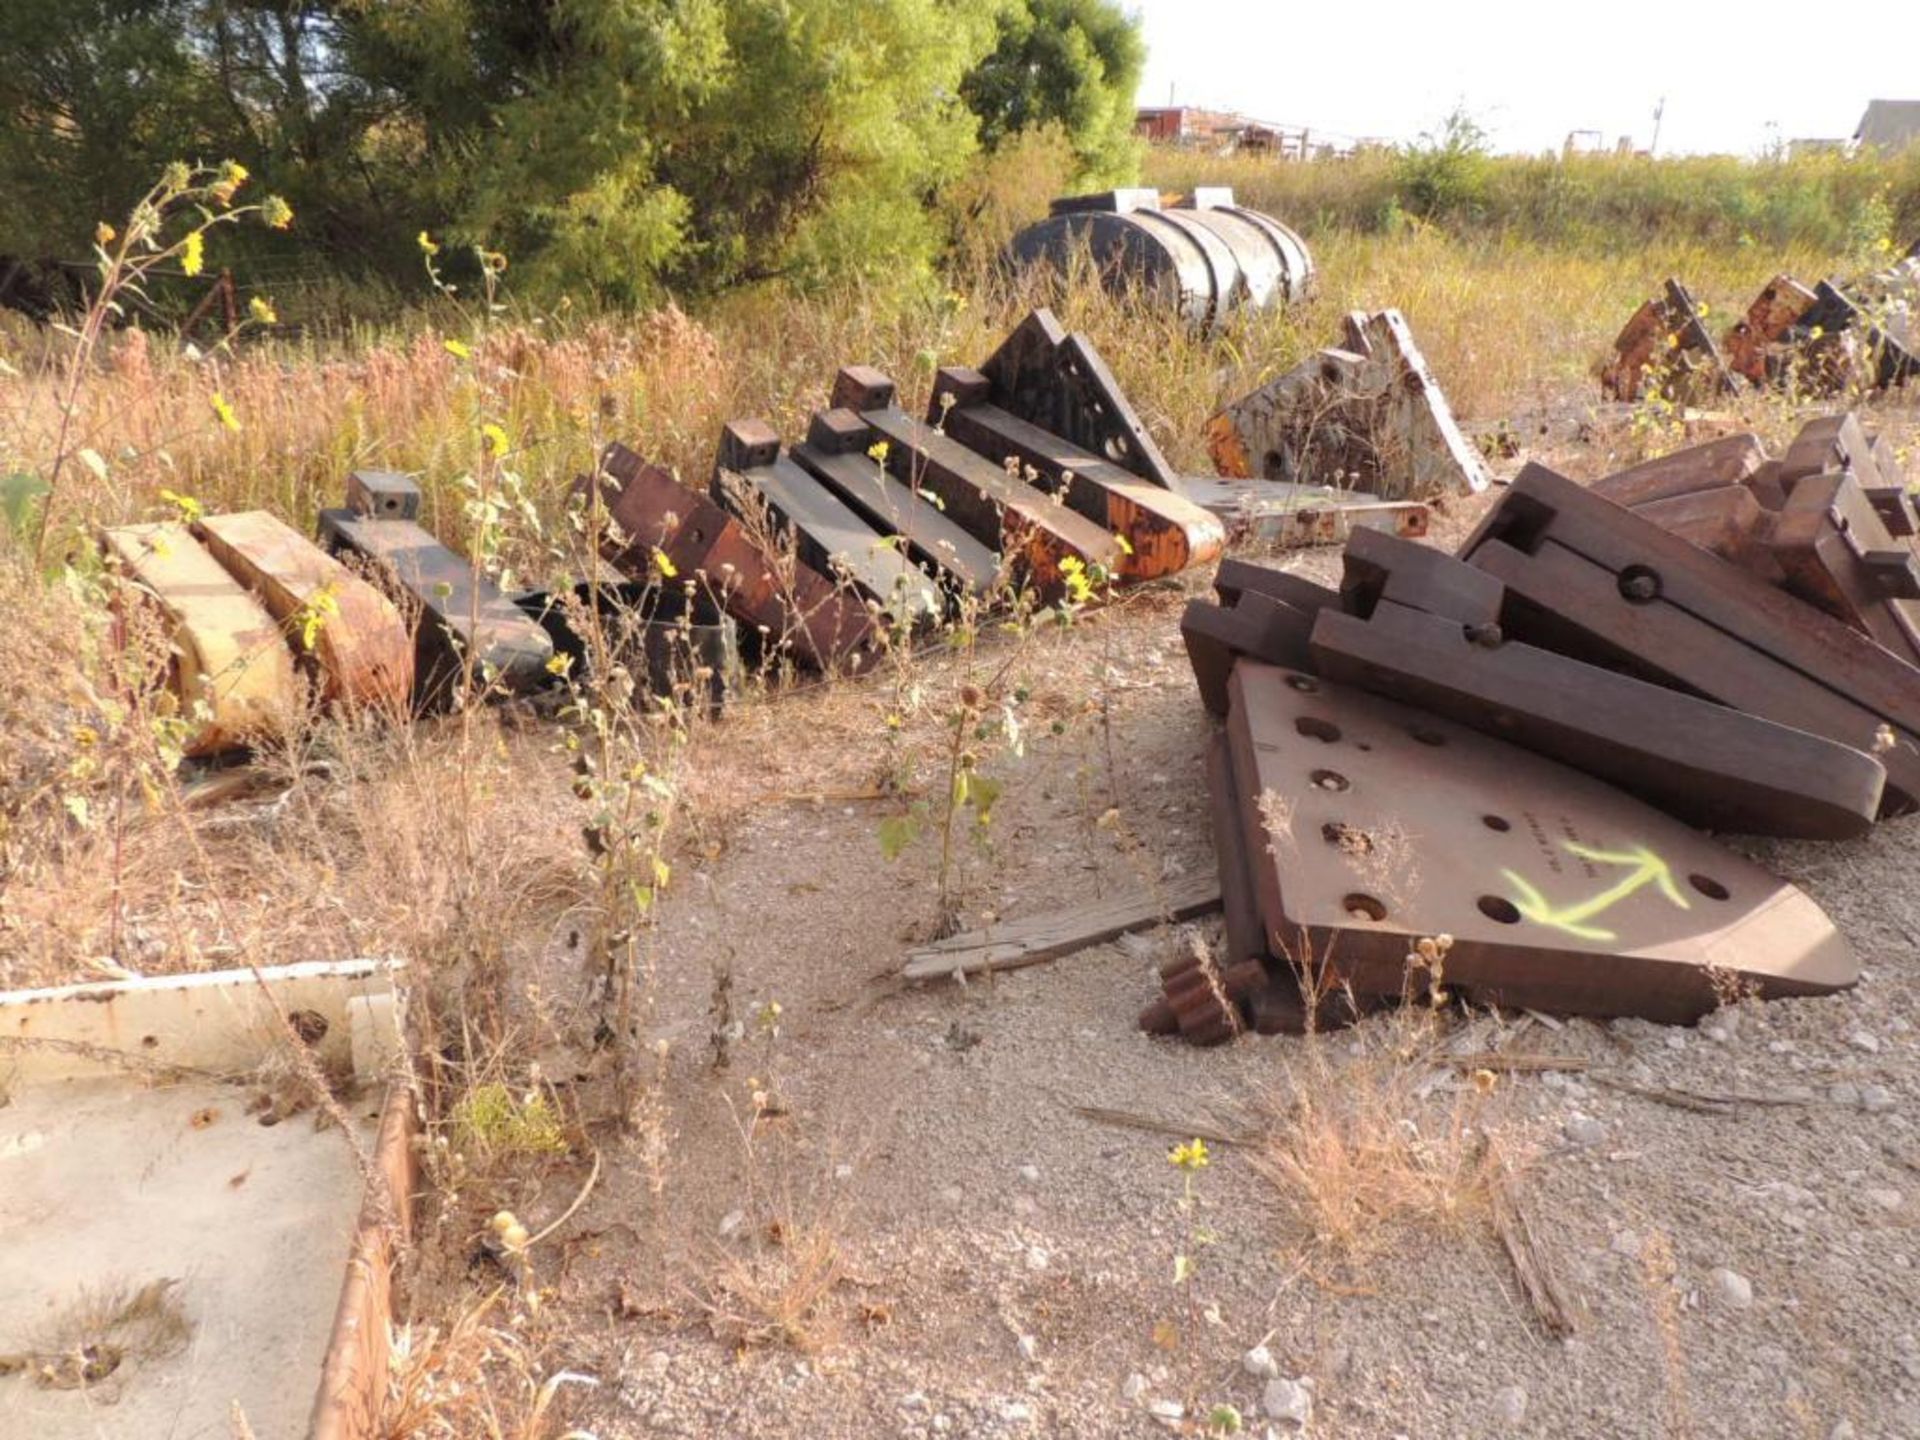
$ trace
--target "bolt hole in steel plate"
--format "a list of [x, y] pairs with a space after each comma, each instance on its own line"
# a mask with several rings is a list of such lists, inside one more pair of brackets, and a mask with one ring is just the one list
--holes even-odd
[[1387, 907], [1376, 897], [1360, 892], [1354, 892], [1345, 896], [1342, 903], [1350, 920], [1365, 923], [1385, 922], [1388, 914]]
[[[1695, 1019], [1715, 1004], [1708, 966], [1755, 980], [1763, 994], [1816, 994], [1853, 983], [1858, 966], [1846, 942], [1810, 898], [1705, 835], [1586, 774], [1399, 703], [1319, 680], [1313, 716], [1299, 716], [1289, 670], [1242, 659], [1234, 668], [1228, 730], [1262, 917], [1274, 955], [1297, 953], [1303, 934], [1362, 993], [1398, 994], [1411, 941], [1444, 933], [1454, 937], [1447, 980], [1475, 1000], [1595, 1015], [1634, 1014], [1675, 1022]], [[1258, 798], [1270, 791], [1290, 815], [1286, 837], [1270, 834]], [[1368, 848], [1307, 842], [1331, 823], [1370, 838]], [[1375, 899], [1385, 918], [1355, 922], [1355, 894]], [[1323, 767], [1328, 735], [1342, 738], [1339, 771]], [[1441, 737], [1440, 748], [1414, 738], [1417, 730]]]
[[1618, 573], [1617, 584], [1620, 593], [1630, 603], [1645, 604], [1658, 600], [1662, 593], [1662, 584], [1659, 574], [1649, 566], [1635, 564], [1627, 566]]
[[1521, 919], [1521, 913], [1512, 901], [1503, 897], [1491, 895], [1482, 895], [1476, 903], [1480, 912], [1488, 918], [1504, 925], [1517, 924]]

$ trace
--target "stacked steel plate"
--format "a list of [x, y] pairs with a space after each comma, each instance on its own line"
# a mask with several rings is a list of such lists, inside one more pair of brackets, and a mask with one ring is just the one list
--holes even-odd
[[1846, 943], [1809, 897], [1714, 843], [1702, 830], [1842, 840], [1920, 804], [1920, 527], [1888, 449], [1841, 415], [1815, 422], [1777, 459], [1744, 434], [1692, 448], [1586, 486], [1528, 465], [1456, 556], [1374, 531], [1351, 536], [1337, 590], [1239, 561], [1220, 566], [1217, 602], [1193, 601], [1182, 626], [1204, 703], [1223, 722], [1207, 761], [1228, 934], [1224, 956], [1175, 961], [1143, 1025], [1206, 1043], [1240, 1032], [1329, 1024], [1406, 992], [1565, 1013], [1689, 1021], [1734, 994], [1811, 995], [1851, 984], [1858, 971]]

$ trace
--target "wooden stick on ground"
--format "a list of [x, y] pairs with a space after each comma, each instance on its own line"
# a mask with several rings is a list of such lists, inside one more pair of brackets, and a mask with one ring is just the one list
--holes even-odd
[[1203, 915], [1219, 908], [1221, 899], [1217, 875], [1207, 873], [1173, 879], [1163, 886], [1087, 903], [1068, 910], [1004, 923], [982, 930], [960, 934], [909, 952], [900, 974], [911, 982], [1037, 965], [1111, 940], [1122, 934]]

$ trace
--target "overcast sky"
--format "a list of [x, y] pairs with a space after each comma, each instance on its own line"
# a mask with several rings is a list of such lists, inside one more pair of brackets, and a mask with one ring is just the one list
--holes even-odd
[[1345, 136], [1413, 140], [1462, 100], [1504, 150], [1557, 149], [1571, 130], [1601, 130], [1609, 144], [1624, 134], [1644, 148], [1652, 137], [1654, 109], [1665, 96], [1660, 151], [1754, 153], [1774, 139], [1851, 136], [1868, 98], [1920, 99], [1920, 0], [1858, 0], [1821, 6], [1709, 0], [1458, 0], [1453, 3], [1314, 3], [1310, 0], [1128, 0], [1143, 18], [1150, 54], [1139, 103], [1164, 106], [1171, 86], [1177, 103], [1237, 110], [1256, 117]]

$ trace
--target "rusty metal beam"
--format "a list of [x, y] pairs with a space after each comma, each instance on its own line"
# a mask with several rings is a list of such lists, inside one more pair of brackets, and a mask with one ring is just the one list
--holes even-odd
[[1851, 747], [1523, 643], [1470, 636], [1458, 621], [1383, 599], [1365, 617], [1322, 610], [1310, 638], [1312, 669], [1324, 678], [1362, 688], [1513, 742], [1613, 784], [1692, 824], [1719, 831], [1825, 839], [1854, 838], [1870, 829], [1882, 800], [1885, 770], [1878, 760]]
[[266, 511], [202, 517], [192, 529], [220, 565], [261, 602], [298, 654], [308, 655], [319, 671], [325, 701], [350, 707], [371, 706], [392, 711], [404, 710], [412, 697], [414, 645], [399, 610], [388, 598], [299, 533]]
[[414, 697], [417, 705], [440, 705], [464, 688], [497, 685], [509, 693], [528, 693], [550, 683], [551, 642], [472, 561], [452, 551], [413, 520], [372, 518], [346, 510], [325, 510], [319, 515], [322, 538], [332, 550], [357, 555], [391, 580], [419, 609], [415, 624]]
[[[1175, 473], [1092, 343], [1080, 335], [1067, 333], [1050, 311], [1044, 308], [1034, 310], [978, 369], [992, 385], [991, 400], [1005, 411], [1124, 468], [1145, 481], [1165, 489], [1175, 488]], [[941, 398], [937, 391], [932, 400], [937, 408]]]
[[929, 422], [983, 458], [1006, 469], [1016, 466], [1044, 489], [1061, 495], [1070, 509], [1126, 540], [1130, 549], [1119, 558], [1119, 574], [1128, 581], [1161, 578], [1217, 558], [1226, 543], [1221, 521], [1179, 493], [1143, 481], [1127, 470], [1006, 411], [986, 399], [992, 387], [982, 374], [959, 367], [949, 367], [937, 372]]
[[1509, 590], [1501, 627], [1510, 636], [1655, 680], [1879, 756], [1889, 773], [1883, 813], [1905, 811], [1920, 794], [1920, 673], [1846, 625], [1543, 467], [1530, 464], [1463, 549], [1463, 558], [1497, 576]]
[[1072, 559], [1117, 574], [1122, 548], [1109, 532], [890, 403], [860, 405], [882, 394], [871, 375], [843, 370], [834, 390], [833, 405], [856, 410], [886, 444], [886, 465], [896, 477], [938, 497], [947, 515], [974, 537], [1012, 560], [1018, 576], [1045, 594], [1057, 593], [1063, 585], [1062, 561]]
[[602, 550], [609, 563], [638, 578], [654, 573], [660, 556], [686, 582], [705, 589], [724, 610], [772, 649], [789, 648], [805, 663], [822, 670], [843, 664], [862, 669], [869, 659], [874, 625], [864, 605], [794, 558], [769, 555], [734, 517], [624, 446], [614, 442], [603, 453], [597, 470], [605, 512], [621, 534], [602, 537]]
[[1758, 436], [1741, 432], [1675, 451], [1592, 481], [1591, 491], [1621, 505], [1632, 507], [1697, 491], [1744, 483], [1766, 463], [1768, 457]]
[[724, 427], [711, 489], [712, 499], [737, 516], [751, 520], [758, 509], [778, 533], [793, 544], [800, 561], [822, 575], [841, 579], [879, 606], [898, 624], [913, 626], [936, 619], [944, 607], [934, 582], [890, 538], [891, 532], [880, 532], [783, 451], [777, 433], [762, 420], [735, 420]]
[[153, 606], [170, 633], [173, 651], [169, 686], [190, 729], [185, 753], [198, 757], [284, 736], [300, 712], [301, 694], [292, 656], [274, 620], [252, 594], [233, 578], [182, 524], [162, 523], [124, 526], [102, 531], [100, 540], [110, 568], [124, 583], [124, 604]]
[[835, 407], [812, 417], [807, 441], [791, 450], [792, 458], [879, 531], [901, 537], [909, 555], [941, 577], [949, 590], [958, 595], [984, 595], [999, 579], [1000, 561], [995, 551], [959, 526], [913, 482], [899, 479], [869, 453], [880, 436], [856, 411]]

